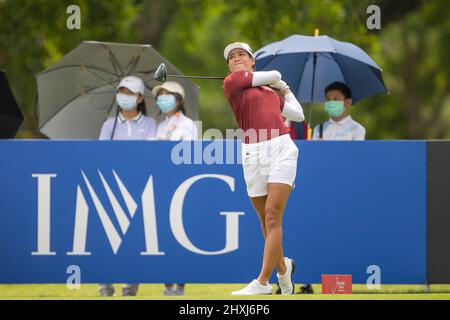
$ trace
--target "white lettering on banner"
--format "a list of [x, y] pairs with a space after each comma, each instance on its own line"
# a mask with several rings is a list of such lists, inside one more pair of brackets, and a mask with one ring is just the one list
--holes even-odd
[[50, 230], [51, 222], [50, 224], [51, 210], [51, 178], [55, 178], [58, 176], [55, 174], [32, 174], [32, 177], [38, 179], [38, 211], [37, 236], [37, 251], [33, 252], [32, 251], [32, 255], [56, 255], [56, 252], [51, 252], [50, 247]]
[[170, 223], [173, 234], [179, 243], [188, 250], [195, 253], [205, 255], [218, 255], [228, 253], [238, 249], [238, 223], [239, 215], [244, 215], [244, 212], [221, 212], [220, 214], [226, 216], [226, 245], [222, 250], [216, 251], [207, 251], [197, 248], [189, 239], [184, 228], [183, 219], [183, 205], [186, 194], [190, 187], [196, 182], [202, 179], [211, 178], [219, 179], [227, 183], [233, 193], [234, 191], [234, 179], [230, 176], [214, 174], [205, 174], [192, 177], [181, 184], [176, 191], [172, 199], [170, 207]]
[[119, 234], [115, 228], [105, 209], [95, 191], [91, 184], [82, 170], [82, 174], [96, 209], [109, 241], [115, 255], [117, 253], [120, 246], [122, 240]]
[[88, 214], [89, 208], [80, 187], [77, 185], [77, 194], [75, 220], [75, 224], [73, 246], [73, 251], [66, 254], [71, 255], [89, 255], [92, 253], [86, 251], [87, 223], [88, 225]]
[[156, 214], [154, 194], [153, 178], [154, 177], [150, 176], [146, 186], [142, 195], [143, 218], [144, 220], [144, 230], [146, 247], [146, 251], [141, 253], [141, 255], [164, 255], [164, 252], [159, 252], [158, 245], [157, 231]]
[[[234, 191], [234, 178], [229, 176], [214, 174], [205, 174], [192, 177], [182, 183], [173, 195], [170, 207], [170, 223], [173, 234], [179, 243], [185, 248], [193, 252], [204, 255], [216, 255], [228, 253], [238, 249], [239, 215], [244, 215], [244, 212], [219, 212], [226, 217], [226, 233], [225, 246], [222, 250], [214, 251], [205, 251], [194, 246], [186, 235], [183, 223], [183, 214], [182, 210], [187, 191], [197, 181], [209, 178], [218, 179], [227, 183], [233, 193]], [[101, 172], [98, 171], [103, 186], [120, 228], [121, 234], [116, 229], [99, 197], [91, 183], [83, 171], [80, 171], [114, 254], [117, 254], [123, 239], [127, 232], [131, 222], [129, 217], [133, 218], [138, 206], [118, 175], [113, 171], [114, 176], [127, 209], [129, 216], [127, 214]], [[51, 194], [51, 178], [56, 178], [57, 174], [33, 174], [32, 177], [38, 178], [38, 238], [37, 251], [31, 253], [35, 255], [56, 255], [50, 250]], [[140, 255], [162, 255], [166, 253], [159, 251], [153, 176], [150, 176], [141, 197], [145, 240], [145, 251]], [[78, 184], [77, 189], [75, 208], [75, 217], [73, 243], [72, 251], [66, 255], [92, 255], [86, 249], [89, 214], [89, 207], [81, 187]]]
[[[141, 255], [162, 255], [165, 253], [159, 251], [158, 246], [156, 216], [154, 198], [153, 177], [150, 176], [146, 186], [142, 195], [144, 230], [146, 249]], [[73, 251], [66, 254], [71, 255], [91, 255], [86, 250], [87, 224], [88, 222], [88, 207], [84, 195], [78, 185], [77, 196], [74, 236]], [[122, 238], [114, 226], [105, 209], [90, 182], [82, 170], [83, 177], [87, 186], [97, 212], [110, 244], [114, 253], [116, 255], [122, 242]], [[118, 200], [100, 171], [99, 175], [119, 224], [122, 234], [126, 236], [130, 222], [124, 210], [120, 205]], [[115, 171], [113, 171], [114, 176], [131, 217], [134, 217], [137, 207], [136, 203], [122, 181]]]
[[109, 200], [113, 208], [113, 210], [116, 215], [120, 227], [123, 234], [127, 234], [126, 233], [130, 224], [130, 220], [127, 217], [124, 211], [120, 205], [118, 200], [117, 199], [106, 181], [100, 171], [99, 172], [101, 179], [104, 187], [107, 193], [108, 197]]
[[113, 169], [113, 174], [118, 185], [122, 195], [124, 198], [125, 203], [129, 212], [130, 212], [131, 217], [133, 218], [135, 213], [137, 209], [137, 205], [136, 203], [127, 189], [115, 171]]

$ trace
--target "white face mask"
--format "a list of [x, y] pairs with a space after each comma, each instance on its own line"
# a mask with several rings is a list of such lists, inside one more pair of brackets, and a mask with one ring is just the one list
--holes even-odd
[[129, 111], [137, 107], [137, 101], [138, 97], [131, 95], [124, 94], [120, 93], [116, 94], [116, 101], [120, 108], [125, 111]]

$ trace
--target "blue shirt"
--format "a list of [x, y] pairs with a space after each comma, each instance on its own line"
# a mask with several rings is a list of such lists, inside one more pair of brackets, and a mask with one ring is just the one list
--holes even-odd
[[[125, 119], [120, 112], [117, 118], [116, 126], [114, 132], [113, 140], [152, 140], [156, 138], [156, 127], [157, 129], [156, 121], [152, 118], [148, 117], [144, 115], [140, 112], [135, 118], [131, 119]], [[111, 140], [111, 136], [114, 125], [115, 119], [114, 117], [106, 120], [102, 127], [99, 138], [99, 140]]]

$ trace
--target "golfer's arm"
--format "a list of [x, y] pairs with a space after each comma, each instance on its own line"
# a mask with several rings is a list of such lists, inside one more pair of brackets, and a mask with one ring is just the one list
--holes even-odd
[[289, 93], [285, 95], [285, 102], [282, 111], [282, 115], [286, 118], [291, 121], [301, 122], [305, 120], [304, 113], [302, 108], [300, 104], [295, 97], [292, 92], [289, 92]]
[[280, 80], [281, 80], [281, 76], [280, 72], [274, 70], [272, 71], [257, 71], [253, 72], [253, 76], [252, 85], [253, 87], [265, 85], [270, 85], [268, 84], [274, 83]]

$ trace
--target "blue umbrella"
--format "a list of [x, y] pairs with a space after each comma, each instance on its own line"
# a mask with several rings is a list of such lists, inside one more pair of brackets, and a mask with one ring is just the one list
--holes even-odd
[[256, 61], [256, 70], [277, 70], [281, 73], [283, 78], [289, 85], [291, 90], [300, 102], [305, 103], [325, 102], [324, 90], [326, 86], [333, 82], [338, 81], [346, 84], [351, 89], [353, 102], [375, 94], [388, 92], [381, 76], [381, 68], [360, 48], [350, 43], [338, 41], [327, 36], [312, 36], [292, 35], [286, 39], [266, 45], [255, 53]]

